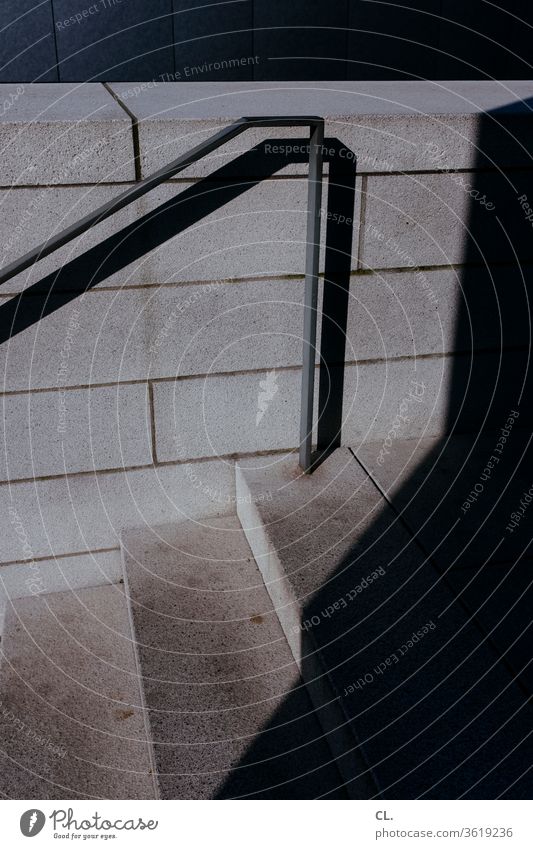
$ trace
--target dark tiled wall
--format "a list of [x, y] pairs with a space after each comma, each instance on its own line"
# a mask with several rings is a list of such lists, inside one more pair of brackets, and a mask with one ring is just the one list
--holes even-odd
[[398, 79], [531, 78], [529, 28], [533, 21], [532, 0], [507, 0], [504, 10], [485, 0], [382, 0], [208, 0], [51, 0], [0, 0], [0, 81], [168, 80]]
[[364, 0], [352, 0], [350, 7], [348, 46], [348, 78], [366, 80], [409, 79], [421, 77], [434, 78], [439, 56], [436, 52], [439, 36], [441, 0], [403, 0], [400, 6]]

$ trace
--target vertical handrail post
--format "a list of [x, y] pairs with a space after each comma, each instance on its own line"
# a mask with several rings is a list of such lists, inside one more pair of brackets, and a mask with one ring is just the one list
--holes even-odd
[[304, 473], [310, 473], [311, 469], [314, 396], [318, 286], [319, 263], [323, 158], [324, 122], [320, 121], [311, 128], [310, 137], [309, 160], [306, 254], [304, 303], [303, 340], [303, 364], [301, 394], [300, 437], [299, 463]]

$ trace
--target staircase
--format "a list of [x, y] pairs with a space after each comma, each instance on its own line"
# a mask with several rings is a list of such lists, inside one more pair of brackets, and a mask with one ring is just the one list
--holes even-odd
[[[125, 531], [122, 538], [124, 581], [113, 585], [18, 599], [10, 604], [2, 644], [0, 679], [0, 792], [4, 798], [130, 798], [195, 799], [260, 798], [529, 798], [531, 794], [531, 678], [526, 660], [529, 556], [510, 534], [491, 561], [492, 536], [503, 529], [494, 517], [506, 514], [527, 478], [529, 442], [525, 433], [516, 437], [517, 473], [501, 505], [499, 482], [471, 521], [481, 526], [490, 514], [480, 547], [473, 526], [457, 527], [457, 510], [493, 438], [453, 437], [443, 449], [438, 440], [397, 441], [391, 463], [378, 465], [379, 444], [337, 449], [311, 476], [301, 474], [294, 456], [273, 455], [240, 462], [237, 471], [237, 515]], [[430, 475], [438, 451], [440, 472]]]

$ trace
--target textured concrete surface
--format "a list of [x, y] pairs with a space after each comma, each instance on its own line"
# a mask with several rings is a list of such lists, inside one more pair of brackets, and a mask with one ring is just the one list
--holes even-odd
[[[254, 49], [262, 59], [255, 70], [254, 79], [281, 80], [304, 79], [330, 79], [338, 74], [342, 79], [348, 39], [345, 28], [348, 22], [348, 5], [343, 2], [327, 5], [317, 0], [311, 0], [307, 3], [297, 0], [288, 5], [279, 0], [266, 4], [255, 2], [253, 7]], [[313, 20], [313, 24], [306, 26], [306, 22]]]
[[[527, 30], [528, 6], [523, 0], [512, 5], [512, 16], [505, 8], [471, 3], [460, 7], [451, 0], [432, 0], [403, 9], [392, 5], [385, 16], [383, 10], [361, 0], [342, 0], [329, 6], [317, 0], [294, 0], [290, 5], [278, 0], [265, 4], [258, 0], [239, 0], [228, 15], [221, 1], [200, 7], [189, 0], [155, 0], [149, 9], [136, 0], [131, 5], [132, 28], [123, 26], [123, 9], [120, 2], [84, 5], [85, 0], [44, 0], [33, 8], [25, 0], [19, 4], [23, 11], [24, 27], [11, 24], [5, 59], [24, 53], [30, 70], [15, 63], [19, 73], [13, 76], [9, 62], [1, 78], [33, 80], [50, 68], [60, 80], [101, 78], [106, 67], [108, 79], [157, 81], [172, 79], [187, 87], [187, 80], [240, 80], [243, 87], [253, 86], [252, 80], [270, 80], [270, 86], [287, 86], [286, 80], [309, 80], [306, 86], [324, 85], [324, 80], [340, 80], [329, 85], [348, 87], [345, 80], [464, 79], [511, 80], [528, 76]], [[2, 25], [17, 19], [15, 0], [4, 0]], [[53, 55], [43, 54], [40, 39], [44, 39]], [[78, 53], [88, 54], [85, 66]]]
[[122, 567], [119, 548], [113, 551], [102, 552], [35, 561], [30, 559], [24, 562], [0, 566], [0, 633], [2, 633], [5, 609], [9, 604], [9, 600], [34, 595], [63, 592], [73, 589], [79, 589], [116, 583], [122, 578]]
[[3, 420], [1, 429], [0, 479], [11, 480], [96, 470], [124, 468], [151, 464], [151, 431], [147, 386], [140, 384], [67, 391], [19, 394], [2, 398]]
[[533, 482], [531, 471], [531, 430], [520, 428], [519, 416], [508, 428], [504, 418], [501, 430], [475, 437], [455, 435], [446, 440], [400, 440], [393, 445], [384, 463], [378, 461], [380, 447], [370, 444], [357, 447], [357, 456], [418, 538], [428, 554], [517, 674], [533, 693], [533, 678], [526, 646], [531, 640], [531, 572], [533, 552], [529, 530], [531, 523], [528, 508]]
[[[18, 561], [28, 556], [43, 557], [116, 547], [123, 529], [150, 525], [231, 512], [234, 501], [234, 477], [232, 463], [208, 462], [200, 465], [189, 464], [126, 472], [104, 473], [0, 486], [0, 529], [3, 542], [2, 551], [4, 562]], [[24, 548], [27, 542], [32, 555]]]
[[[245, 0], [231, 7], [231, 27], [228, 27], [227, 9], [219, 2], [203, 7], [191, 3], [187, 0], [173, 0], [174, 17], [173, 22], [176, 43], [174, 45], [175, 69], [173, 78], [185, 81], [201, 73], [201, 80], [250, 80], [254, 71], [254, 65], [239, 61], [241, 57], [245, 59], [253, 54], [253, 0]], [[232, 65], [227, 61], [232, 58]], [[221, 64], [226, 59], [226, 65]], [[201, 71], [197, 70], [200, 65]]]
[[123, 535], [126, 585], [131, 604], [145, 696], [149, 714], [161, 798], [315, 798], [319, 797], [346, 798], [337, 771], [258, 570], [236, 517], [153, 528], [153, 532], [135, 531]]
[[0, 760], [2, 764], [0, 783], [2, 796], [15, 799], [33, 799], [96, 798], [101, 799], [154, 798], [155, 791], [126, 602], [122, 588], [114, 586], [21, 599], [10, 608], [6, 630], [2, 643], [2, 665], [0, 669]]
[[[519, 101], [532, 95], [532, 86], [527, 82], [502, 83], [489, 81], [440, 83], [413, 80], [408, 82], [321, 82], [247, 83], [245, 89], [238, 83], [169, 83], [146, 86], [137, 93], [135, 84], [116, 84], [111, 87], [138, 119], [143, 173], [149, 173], [218, 129], [220, 125], [246, 115], [317, 114], [326, 117], [326, 134], [336, 137], [357, 154], [360, 171], [434, 170], [438, 168], [473, 168], [478, 157], [480, 113], [514, 103], [516, 113], [522, 113], [528, 124], [527, 107]], [[519, 146], [506, 144], [504, 132], [495, 132], [490, 152], [504, 164], [516, 164], [526, 162], [527, 154]], [[285, 128], [261, 133], [248, 132], [227, 147], [227, 155], [261, 139], [279, 136], [300, 138], [304, 133]], [[210, 165], [198, 164], [191, 173], [202, 175], [216, 163], [213, 159]], [[440, 149], [439, 165], [435, 165], [434, 144]], [[515, 131], [519, 133], [520, 122], [515, 118]], [[291, 168], [303, 173], [302, 166]]]
[[[99, 85], [44, 84], [26, 85], [22, 95], [15, 97], [0, 126], [0, 146], [3, 152], [0, 167], [0, 185], [41, 185], [66, 183], [113, 182], [135, 178], [133, 142], [131, 120], [106, 89]], [[0, 97], [1, 102], [17, 91], [17, 85], [1, 84]]]
[[[357, 268], [359, 221], [364, 214], [363, 263], [388, 265], [386, 272], [352, 275], [348, 315], [346, 372], [343, 439], [356, 447], [364, 441], [441, 434], [449, 428], [464, 398], [459, 429], [470, 432], [507, 416], [510, 397], [520, 395], [529, 340], [530, 225], [513, 189], [533, 197], [530, 178], [521, 169], [531, 147], [527, 99], [531, 94], [530, 83], [293, 83], [240, 85], [236, 84], [153, 84], [139, 92], [119, 85], [125, 105], [138, 116], [143, 169], [150, 170], [246, 111], [316, 111], [327, 116], [327, 135], [338, 137], [357, 153], [359, 174], [369, 174], [357, 184], [352, 269]], [[4, 392], [77, 387], [67, 398], [77, 403], [63, 444], [55, 438], [56, 392], [32, 394], [32, 447], [37, 474], [61, 473], [64, 446], [70, 472], [108, 467], [119, 459], [114, 411], [102, 404], [104, 423], [92, 457], [87, 434], [92, 427], [80, 385], [154, 380], [157, 455], [162, 462], [286, 448], [297, 443], [297, 429], [306, 182], [300, 165], [234, 199], [200, 223], [114, 274], [85, 298], [75, 300], [1, 347], [0, 356]], [[32, 151], [17, 149], [16, 168], [35, 164], [35, 145], [54, 145], [44, 173], [37, 168], [31, 187], [0, 190], [1, 265], [121, 191], [119, 184], [98, 184], [105, 166], [128, 161], [132, 148], [132, 120], [101, 85], [10, 88], [12, 102], [2, 118], [10, 139], [26, 126], [16, 117], [42, 116], [31, 126]], [[84, 477], [0, 487], [5, 562], [24, 560], [23, 545], [12, 527], [11, 493], [36, 558], [116, 546], [122, 528], [175, 520], [176, 516], [227, 513], [234, 493], [231, 462]], [[6, 286], [0, 299], [7, 327], [12, 306], [7, 296], [50, 273], [122, 227], [133, 224], [130, 246], [153, 248], [153, 236], [170, 235], [182, 211], [181, 196], [196, 186], [192, 180], [272, 134], [270, 130], [241, 137], [182, 182], [167, 185]], [[10, 436], [8, 456], [12, 476], [33, 474], [26, 424], [25, 396], [4, 398]], [[124, 454], [132, 463], [144, 462], [148, 448], [146, 419], [126, 418]], [[59, 287], [79, 291], [106, 257], [95, 250], [90, 268], [85, 257], [59, 277]], [[258, 423], [261, 383], [275, 367], [278, 389]], [[138, 232], [137, 218], [175, 197], [179, 202]], [[412, 263], [451, 260], [465, 262], [462, 268], [413, 270]], [[496, 217], [523, 261], [511, 270], [510, 253], [497, 230]], [[38, 317], [44, 298], [33, 295], [19, 305]], [[113, 142], [115, 129], [127, 135], [127, 158]], [[485, 256], [498, 260], [490, 268], [473, 269], [480, 258], [476, 240]], [[422, 400], [412, 401], [413, 379], [425, 387]], [[474, 196], [478, 191], [496, 205], [487, 211]], [[533, 407], [524, 403], [521, 421], [529, 425]], [[465, 189], [447, 169], [477, 169], [460, 175]], [[205, 196], [196, 208], [189, 221], [210, 206]], [[130, 165], [127, 173], [115, 172], [109, 179], [134, 179]], [[497, 166], [520, 166], [497, 179]], [[301, 130], [283, 130], [290, 141], [302, 136]], [[501, 109], [490, 119], [481, 113]], [[499, 347], [506, 348], [500, 369]], [[490, 397], [490, 421], [484, 422]], [[471, 348], [484, 353], [471, 359]]]
[[[303, 286], [302, 279], [257, 281], [249, 282], [217, 282], [106, 291], [96, 288], [49, 315], [0, 348], [0, 366], [3, 392], [57, 386], [58, 364], [68, 351], [68, 367], [60, 372], [63, 387], [169, 377], [294, 366], [302, 362]], [[527, 344], [529, 337], [524, 281], [528, 282], [531, 271], [525, 265], [522, 270], [508, 268], [408, 271], [357, 275], [351, 276], [346, 337], [346, 360], [365, 361], [446, 353], [473, 348], [495, 348], [500, 344]], [[457, 309], [468, 310], [473, 333], [457, 330]]]
[[[502, 426], [508, 433], [502, 434], [500, 430], [479, 435], [456, 435], [441, 439], [399, 439], [393, 443], [383, 463], [379, 462], [380, 444], [368, 443], [357, 447], [357, 456], [381, 489], [394, 504], [443, 571], [451, 568], [480, 565], [491, 558], [501, 562], [512, 561], [527, 550], [528, 534], [513, 528], [511, 533], [505, 529], [525, 490], [531, 486], [530, 476], [531, 434], [529, 430], [520, 428], [520, 416], [511, 418], [511, 427], [505, 427], [507, 418], [502, 419]], [[438, 545], [446, 536], [446, 546]]]
[[187, 0], [173, 0], [174, 15], [173, 20], [174, 31], [176, 35], [174, 48], [175, 60], [175, 76], [170, 78], [185, 81], [201, 74], [201, 80], [251, 80], [256, 66], [248, 63], [247, 59], [252, 58], [254, 33], [253, 26], [253, 0], [245, 0], [231, 7], [231, 27], [228, 26], [228, 11], [221, 2], [211, 4], [207, 7], [201, 7]]
[[525, 773], [531, 760], [529, 696], [513, 681], [513, 674], [481, 629], [471, 621], [450, 589], [348, 449], [338, 449], [311, 477], [299, 475], [295, 460], [274, 457], [242, 462], [237, 471], [237, 511], [285, 632], [317, 706], [329, 706], [320, 713], [339, 752], [338, 763], [345, 777], [357, 780], [362, 768], [352, 757], [353, 746], [360, 745], [371, 774], [384, 798], [493, 798], [497, 796], [526, 798], [532, 787]]

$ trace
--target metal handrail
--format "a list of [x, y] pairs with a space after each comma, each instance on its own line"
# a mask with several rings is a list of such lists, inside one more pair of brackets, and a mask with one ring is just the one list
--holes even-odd
[[0, 285], [6, 282], [92, 228], [246, 130], [252, 127], [308, 126], [310, 130], [308, 189], [308, 212], [306, 244], [303, 343], [303, 363], [301, 399], [299, 463], [305, 473], [312, 472], [312, 430], [313, 416], [319, 261], [324, 129], [324, 120], [316, 116], [278, 116], [274, 117], [243, 117], [190, 150], [67, 228], [30, 251], [19, 259], [0, 270]]

